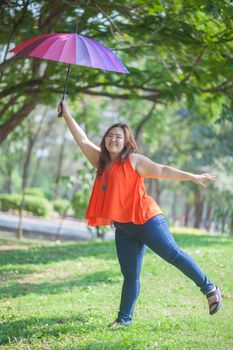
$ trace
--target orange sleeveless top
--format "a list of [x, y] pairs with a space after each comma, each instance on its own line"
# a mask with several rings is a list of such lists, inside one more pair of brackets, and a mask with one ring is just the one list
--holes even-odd
[[90, 226], [94, 226], [111, 225], [113, 221], [122, 222], [122, 223], [131, 222], [138, 224], [142, 224], [152, 217], [162, 213], [160, 208], [153, 198], [147, 195], [143, 178], [138, 174], [132, 166], [128, 156], [127, 159], [122, 163], [117, 160], [113, 162], [109, 170], [104, 170], [100, 177], [96, 177], [86, 214], [86, 218]]

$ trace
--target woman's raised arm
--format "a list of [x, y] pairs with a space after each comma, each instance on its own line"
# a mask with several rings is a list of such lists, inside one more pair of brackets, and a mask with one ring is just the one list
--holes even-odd
[[[68, 105], [65, 101], [64, 102], [63, 100], [62, 105], [63, 116], [70, 131], [74, 138], [74, 139], [86, 157], [93, 166], [97, 168], [99, 164], [100, 148], [89, 140], [86, 134], [76, 122], [71, 115]], [[61, 107], [59, 104], [58, 109], [59, 113], [61, 111]]]

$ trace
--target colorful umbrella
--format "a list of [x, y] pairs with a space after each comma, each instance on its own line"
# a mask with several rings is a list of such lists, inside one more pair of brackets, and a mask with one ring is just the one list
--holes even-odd
[[[54, 34], [47, 34], [34, 37], [23, 42], [18, 45], [9, 51], [15, 56], [33, 57], [67, 63], [69, 64], [68, 66], [62, 100], [64, 100], [66, 93], [71, 64], [91, 67], [113, 72], [128, 73], [128, 71], [117, 56], [113, 52], [112, 50], [101, 44], [84, 36], [75, 33], [69, 34], [56, 33]], [[62, 112], [57, 116], [62, 117]]]

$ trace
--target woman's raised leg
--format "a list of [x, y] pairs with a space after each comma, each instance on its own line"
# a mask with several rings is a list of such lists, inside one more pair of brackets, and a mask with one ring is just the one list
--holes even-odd
[[200, 289], [205, 295], [215, 288], [213, 284], [207, 277], [203, 271], [194, 259], [182, 250], [176, 243], [169, 229], [166, 218], [162, 215], [158, 215], [150, 219], [137, 230], [137, 237], [140, 237], [142, 241], [156, 253], [165, 260], [176, 267], [194, 282]]

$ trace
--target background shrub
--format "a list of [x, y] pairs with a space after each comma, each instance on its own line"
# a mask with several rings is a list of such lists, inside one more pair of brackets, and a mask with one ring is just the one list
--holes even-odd
[[29, 195], [41, 197], [45, 198], [45, 195], [42, 189], [38, 188], [26, 188], [24, 192], [27, 195]]
[[63, 215], [65, 212], [66, 211], [71, 208], [71, 204], [69, 200], [63, 199], [57, 199], [58, 200], [54, 200], [52, 203], [54, 211], [56, 211], [59, 215]]
[[[31, 213], [36, 216], [44, 217], [48, 217], [51, 212], [51, 205], [49, 201], [45, 198], [41, 196], [37, 196], [25, 194], [24, 203], [23, 210], [24, 210]], [[20, 207], [22, 202], [22, 195], [20, 194], [0, 194], [1, 210], [4, 211], [15, 210], [19, 210]]]
[[72, 206], [74, 210], [74, 214], [76, 218], [81, 219], [85, 218], [85, 215], [89, 200], [89, 197], [82, 191], [77, 191], [74, 195], [72, 199]]

